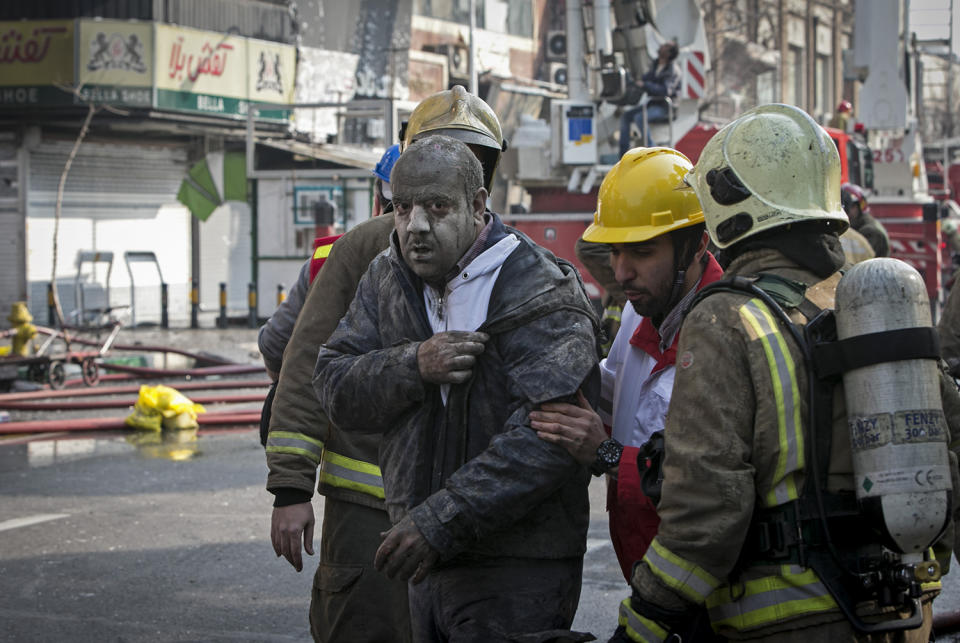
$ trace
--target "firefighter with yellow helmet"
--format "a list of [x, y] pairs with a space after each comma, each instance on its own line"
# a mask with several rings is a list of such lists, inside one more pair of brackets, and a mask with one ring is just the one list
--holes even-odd
[[[681, 327], [674, 389], [665, 428], [665, 456], [658, 534], [630, 577], [633, 593], [621, 606], [616, 641], [690, 640], [691, 627], [705, 605], [711, 630], [729, 640], [793, 642], [824, 641], [928, 641], [931, 627], [931, 602], [938, 589], [939, 566], [929, 547], [939, 547], [951, 521], [951, 477], [956, 480], [956, 457], [947, 451], [949, 429], [957, 430], [958, 392], [939, 374], [929, 318], [908, 329], [871, 331], [867, 325], [888, 323], [885, 306], [903, 306], [922, 313], [923, 281], [903, 274], [902, 262], [875, 258], [855, 265], [840, 283], [844, 256], [838, 236], [849, 226], [840, 202], [840, 165], [837, 150], [826, 132], [802, 110], [785, 104], [756, 107], [723, 128], [709, 141], [687, 180], [699, 196], [711, 240], [732, 258], [723, 279], [700, 292]], [[891, 286], [885, 292], [913, 291], [912, 299], [897, 303], [850, 285], [869, 283]], [[902, 368], [915, 366], [924, 374], [909, 385], [892, 385], [884, 378]], [[899, 406], [877, 413], [860, 407], [885, 404], [900, 395]], [[908, 448], [921, 460], [912, 470], [900, 461]], [[876, 378], [872, 388], [855, 378], [865, 373]], [[858, 324], [849, 321], [875, 306]], [[911, 543], [897, 540], [909, 530]], [[937, 555], [948, 561], [949, 549]]]
[[[284, 354], [267, 438], [266, 457], [269, 470], [266, 488], [275, 496], [270, 535], [277, 556], [283, 556], [298, 572], [303, 569], [301, 549], [312, 555], [315, 520], [311, 500], [314, 490], [325, 496], [319, 562], [314, 578], [310, 610], [311, 633], [316, 641], [411, 641], [406, 583], [390, 579], [373, 568], [374, 557], [383, 533], [392, 527], [384, 507], [384, 490], [378, 462], [379, 435], [345, 434], [329, 422], [310, 384], [318, 352], [350, 305], [359, 282], [371, 260], [387, 247], [395, 227], [392, 212], [359, 224], [337, 240], [311, 286]], [[427, 97], [415, 108], [405, 128], [404, 146], [428, 134], [441, 134], [464, 140], [482, 162], [486, 187], [490, 188], [504, 143], [498, 118], [485, 102], [458, 86]]]
[[596, 412], [583, 401], [578, 405], [554, 402], [531, 414], [531, 427], [537, 430], [541, 438], [562, 446], [597, 475], [609, 475], [607, 506], [611, 539], [625, 578], [629, 579], [632, 564], [641, 558], [657, 530], [656, 496], [649, 486], [645, 490], [641, 476], [655, 479], [663, 442], [660, 438], [673, 384], [677, 338], [684, 310], [700, 288], [719, 279], [723, 271], [708, 250], [702, 210], [694, 192], [682, 182], [693, 165], [679, 151], [661, 148], [633, 148], [610, 170], [601, 185], [594, 222], [583, 234], [584, 245], [606, 245], [610, 271], [629, 302], [623, 313], [623, 323], [606, 358], [601, 363], [601, 402]]

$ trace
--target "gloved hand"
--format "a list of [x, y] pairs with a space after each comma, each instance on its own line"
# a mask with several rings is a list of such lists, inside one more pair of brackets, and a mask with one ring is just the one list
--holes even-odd
[[630, 597], [623, 600], [620, 606], [618, 621], [618, 627], [610, 641], [612, 643], [628, 642], [651, 643], [659, 643], [667, 640], [670, 633], [662, 624], [644, 615], [640, 612], [642, 608], [634, 597]]
[[621, 603], [618, 621], [619, 626], [610, 640], [613, 643], [634, 642], [645, 643], [681, 643], [689, 641], [700, 643], [718, 642], [723, 640], [714, 633], [710, 625], [708, 616], [704, 607], [691, 605], [689, 609], [681, 610], [666, 609], [644, 600], [635, 593]]

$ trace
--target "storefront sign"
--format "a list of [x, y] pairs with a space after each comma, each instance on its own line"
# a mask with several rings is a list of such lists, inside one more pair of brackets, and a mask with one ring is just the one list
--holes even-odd
[[143, 107], [152, 106], [153, 58], [153, 23], [139, 23], [127, 21], [81, 20], [79, 24], [77, 77], [81, 85], [79, 100]]
[[74, 100], [70, 90], [73, 80], [74, 21], [34, 21], [0, 22], [0, 107], [18, 107], [35, 105], [68, 104]]
[[[294, 47], [218, 33], [165, 25], [156, 25], [157, 70], [156, 75], [157, 107], [162, 108], [246, 118], [249, 102], [264, 100], [281, 104], [291, 102], [295, 59]], [[262, 112], [259, 117], [286, 118], [286, 109], [267, 114]]]

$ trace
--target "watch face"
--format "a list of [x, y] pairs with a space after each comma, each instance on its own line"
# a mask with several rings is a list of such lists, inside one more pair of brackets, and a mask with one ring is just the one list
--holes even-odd
[[622, 453], [622, 446], [616, 441], [612, 439], [607, 439], [598, 447], [597, 452], [598, 461], [602, 462], [608, 469], [617, 466]]

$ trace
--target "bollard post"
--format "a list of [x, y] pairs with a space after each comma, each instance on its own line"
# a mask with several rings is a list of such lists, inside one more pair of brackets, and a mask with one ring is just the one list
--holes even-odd
[[278, 308], [285, 300], [286, 298], [286, 292], [283, 284], [278, 284], [277, 288], [276, 304]]
[[191, 317], [190, 326], [193, 330], [199, 328], [198, 318], [199, 314], [199, 283], [195, 278], [191, 284], [190, 300], [191, 302]]
[[161, 283], [161, 320], [160, 325], [162, 329], [169, 329], [168, 306], [168, 284], [164, 283]]
[[258, 324], [257, 323], [258, 319], [257, 312], [257, 295], [256, 284], [251, 282], [252, 283], [248, 283], [248, 328], [257, 328]]
[[219, 287], [219, 308], [218, 327], [223, 329], [227, 328], [227, 284], [224, 282], [220, 282]]
[[51, 283], [48, 283], [47, 288], [48, 321], [48, 326], [52, 328], [56, 328], [56, 314], [53, 289], [55, 284]]

